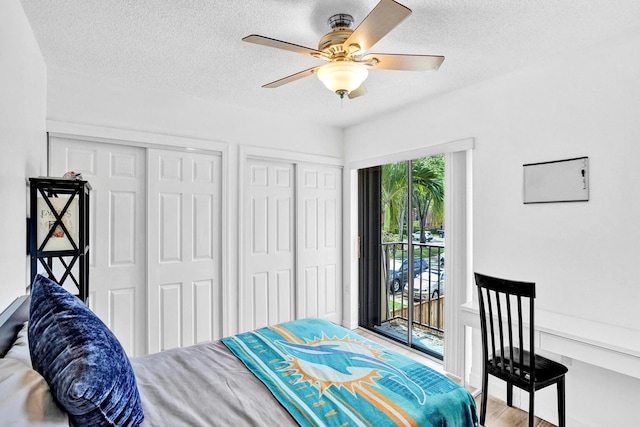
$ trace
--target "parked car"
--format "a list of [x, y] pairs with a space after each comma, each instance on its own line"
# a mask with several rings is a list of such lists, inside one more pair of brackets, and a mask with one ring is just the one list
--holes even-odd
[[[409, 266], [408, 268], [409, 260], [406, 258], [395, 258], [390, 260], [389, 271], [389, 290], [394, 293], [401, 291], [404, 286], [409, 280]], [[421, 274], [420, 273], [429, 269], [429, 264], [427, 258], [418, 257], [414, 257], [413, 268], [411, 279]]]
[[[432, 235], [431, 231], [425, 230], [425, 242], [429, 242], [433, 240], [434, 236]], [[412, 236], [414, 241], [420, 242], [420, 231], [417, 231], [412, 234]]]
[[444, 252], [440, 254], [439, 259], [439, 264], [441, 268], [444, 268], [445, 264], [445, 254]]
[[[445, 273], [443, 272], [430, 271], [429, 274], [423, 274], [413, 280], [413, 296], [414, 300], [427, 299], [431, 298], [436, 299], [444, 294]], [[405, 294], [408, 294], [408, 289], [405, 289]]]

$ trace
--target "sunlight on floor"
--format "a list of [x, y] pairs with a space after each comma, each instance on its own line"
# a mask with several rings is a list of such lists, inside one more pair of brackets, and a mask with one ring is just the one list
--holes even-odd
[[364, 337], [379, 344], [383, 345], [395, 351], [415, 360], [428, 366], [435, 370], [444, 374], [445, 373], [443, 369], [442, 362], [423, 353], [413, 349], [400, 345], [392, 340], [367, 330], [360, 328], [358, 328], [353, 331]]

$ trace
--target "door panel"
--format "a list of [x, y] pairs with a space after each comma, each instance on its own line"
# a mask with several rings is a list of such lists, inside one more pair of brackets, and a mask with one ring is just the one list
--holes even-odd
[[51, 137], [49, 148], [49, 173], [53, 176], [60, 176], [71, 170], [83, 173], [83, 178], [89, 181], [92, 187], [90, 202], [90, 241], [89, 306], [117, 336], [129, 356], [146, 355], [146, 225], [145, 187], [146, 173], [144, 149], [135, 147], [62, 138]]
[[[182, 321], [182, 283], [163, 283], [158, 286], [160, 311], [159, 314], [159, 344], [151, 343], [150, 348], [150, 352], [155, 352], [155, 345], [159, 345], [159, 351], [172, 348], [181, 347], [183, 344]], [[150, 327], [150, 340], [154, 333], [154, 327]], [[153, 296], [153, 291], [149, 293]]]
[[301, 318], [308, 317], [321, 317], [340, 324], [342, 318], [342, 295], [340, 289], [342, 269], [342, 252], [340, 246], [340, 235], [342, 231], [341, 184], [342, 169], [338, 167], [304, 164], [300, 164], [297, 169], [298, 195], [298, 251], [297, 255], [298, 271], [297, 316]]
[[244, 181], [245, 191], [243, 209], [250, 214], [244, 220], [243, 257], [241, 261], [243, 268], [243, 277], [240, 295], [242, 329], [246, 330], [304, 317], [321, 317], [339, 323], [342, 319], [342, 294], [340, 289], [342, 269], [340, 234], [342, 230], [341, 193], [341, 168], [307, 164], [293, 164], [269, 160], [248, 158]]
[[243, 220], [243, 256], [241, 260], [243, 267], [240, 294], [240, 330], [247, 330], [295, 319], [293, 279], [295, 255], [294, 250], [294, 164], [248, 158], [246, 166], [244, 180], [245, 195], [242, 212], [247, 212]]
[[221, 157], [217, 155], [148, 149], [149, 180], [149, 321], [149, 351], [155, 352], [219, 338], [222, 334], [221, 276], [221, 163]]

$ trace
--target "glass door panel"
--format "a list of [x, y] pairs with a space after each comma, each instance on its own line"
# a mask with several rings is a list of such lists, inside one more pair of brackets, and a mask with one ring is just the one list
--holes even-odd
[[[379, 242], [379, 251], [371, 250], [369, 254], [379, 254], [379, 280], [366, 281], [380, 287], [369, 294], [380, 298], [367, 306], [379, 309], [375, 316], [369, 316], [370, 322], [367, 327], [409, 346], [441, 358], [443, 354], [444, 326], [444, 232], [444, 159], [441, 155], [405, 162], [383, 165], [378, 169], [379, 197], [373, 198], [379, 206], [370, 206], [370, 212], [379, 212], [379, 219], [366, 214], [367, 210], [361, 203], [361, 221], [379, 221], [379, 225], [368, 230], [379, 230], [380, 235], [368, 240], [370, 246]], [[368, 263], [374, 270], [377, 263]], [[368, 285], [361, 283], [361, 290]]]

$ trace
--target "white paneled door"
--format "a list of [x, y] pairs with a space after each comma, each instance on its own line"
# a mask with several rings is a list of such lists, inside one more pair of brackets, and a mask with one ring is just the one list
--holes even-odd
[[[81, 172], [91, 184], [90, 287], [90, 307], [114, 331], [131, 357], [220, 338], [223, 330], [222, 259], [222, 156], [210, 153], [139, 147], [58, 137], [50, 137], [50, 175], [59, 176], [70, 170]], [[228, 285], [238, 287], [239, 313], [232, 307], [224, 307], [229, 316], [238, 316], [239, 330], [247, 330], [305, 317], [322, 317], [340, 324], [342, 317], [342, 253], [341, 249], [342, 215], [341, 197], [342, 171], [341, 167], [247, 157], [242, 166], [239, 230], [229, 231], [229, 237], [239, 239], [239, 283]]]
[[241, 312], [241, 329], [246, 330], [304, 317], [320, 317], [339, 323], [342, 319], [342, 269], [341, 252], [342, 215], [341, 200], [342, 170], [338, 167], [288, 163], [275, 160], [248, 158], [243, 179], [242, 257], [240, 263], [242, 269], [239, 295]]
[[295, 251], [294, 231], [295, 217], [294, 184], [295, 180], [294, 165], [289, 163], [248, 158], [245, 168], [243, 205], [240, 212], [244, 212], [242, 221], [243, 253], [240, 262], [243, 270], [239, 295], [241, 311], [240, 316], [240, 330], [247, 330], [295, 319], [294, 273]]
[[51, 137], [49, 149], [49, 175], [59, 177], [71, 170], [82, 173], [84, 179], [88, 180], [93, 188], [90, 194], [90, 239], [89, 306], [117, 336], [129, 356], [146, 355], [146, 220], [145, 191], [146, 169], [145, 152], [142, 148], [55, 137]]
[[298, 164], [296, 183], [298, 221], [297, 222], [297, 318], [320, 317], [337, 323], [341, 323], [342, 303], [342, 260], [341, 256], [342, 214], [341, 194], [342, 168], [310, 164]]
[[221, 157], [208, 154], [148, 149], [149, 265], [148, 269], [149, 327], [149, 353], [220, 338], [222, 333], [221, 280], [221, 175]]

